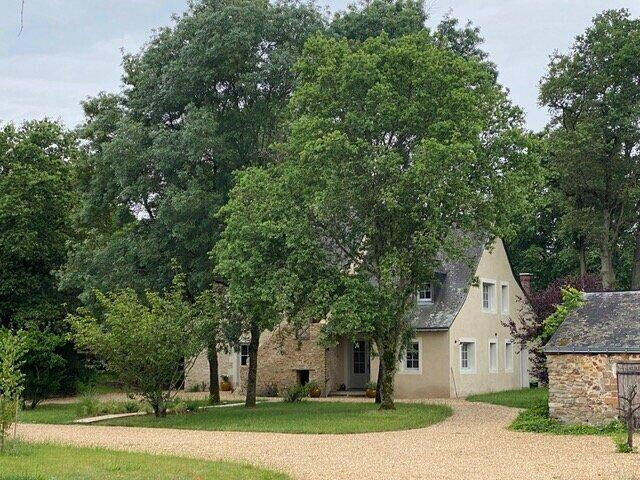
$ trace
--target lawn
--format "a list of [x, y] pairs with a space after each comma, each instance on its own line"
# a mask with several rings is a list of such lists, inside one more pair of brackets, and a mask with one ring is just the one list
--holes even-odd
[[197, 480], [289, 480], [288, 476], [274, 472], [259, 469], [251, 466], [224, 462], [216, 462], [175, 457], [113, 451], [101, 449], [68, 447], [49, 445], [19, 444], [8, 454], [0, 457], [0, 480], [46, 480], [50, 479], [79, 480]]
[[548, 402], [548, 388], [530, 388], [528, 389], [523, 389], [503, 391], [469, 396], [467, 400], [473, 402], [480, 402], [519, 408], [531, 408]]
[[416, 429], [428, 426], [441, 421], [451, 415], [452, 411], [448, 406], [413, 403], [396, 403], [396, 410], [388, 411], [380, 411], [375, 403], [345, 402], [324, 402], [306, 401], [299, 403], [271, 402], [260, 403], [255, 409], [248, 409], [243, 406], [211, 409], [183, 414], [168, 414], [167, 417], [158, 419], [152, 416], [123, 418], [100, 422], [100, 425], [170, 428], [200, 430], [271, 432], [315, 434], [342, 434]]
[[605, 435], [618, 434], [625, 431], [624, 427], [617, 421], [603, 427], [596, 427], [588, 425], [567, 425], [549, 417], [548, 402], [548, 388], [532, 388], [475, 395], [468, 397], [467, 401], [488, 403], [525, 409], [518, 416], [510, 426], [511, 430], [564, 435]]
[[57, 404], [54, 403], [50, 404], [45, 404], [37, 406], [37, 408], [32, 410], [26, 410], [19, 412], [18, 421], [24, 423], [62, 424], [67, 424], [71, 423], [78, 418], [77, 411], [78, 409], [77, 404], [73, 403]]

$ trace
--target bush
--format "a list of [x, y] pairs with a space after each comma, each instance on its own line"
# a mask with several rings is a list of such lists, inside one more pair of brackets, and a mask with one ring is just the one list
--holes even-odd
[[26, 343], [22, 335], [15, 335], [10, 332], [0, 330], [0, 454], [4, 452], [5, 443], [11, 426], [15, 423], [21, 394], [23, 390], [24, 375], [20, 371], [22, 360], [26, 347]]
[[274, 381], [273, 383], [267, 384], [262, 390], [260, 395], [264, 397], [278, 397], [279, 393], [279, 390], [277, 385]]
[[308, 396], [309, 389], [306, 385], [304, 386], [298, 384], [287, 387], [284, 392], [283, 398], [285, 402], [290, 403], [296, 403], [301, 402], [304, 398]]
[[372, 390], [377, 390], [377, 382], [374, 381], [370, 381], [365, 384], [365, 389]]
[[193, 412], [197, 411], [201, 408], [202, 404], [201, 401], [195, 400], [186, 400], [184, 403], [187, 411], [189, 412]]

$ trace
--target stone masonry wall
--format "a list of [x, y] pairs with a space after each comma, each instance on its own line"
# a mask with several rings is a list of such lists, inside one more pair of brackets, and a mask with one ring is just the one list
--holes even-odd
[[[317, 341], [322, 324], [310, 324], [308, 336], [297, 339], [294, 332], [289, 325], [283, 324], [271, 332], [266, 332], [261, 336], [258, 357], [257, 388], [258, 395], [264, 394], [270, 390], [277, 389], [280, 395], [285, 388], [298, 383], [298, 370], [309, 370], [309, 379], [317, 382], [325, 396], [333, 387], [329, 381], [325, 382], [330, 376], [331, 363], [326, 357], [331, 354], [331, 349], [327, 350], [318, 344]], [[248, 365], [240, 366], [240, 391], [244, 393], [246, 386], [248, 370]]]
[[640, 362], [640, 354], [617, 354], [613, 355], [599, 354], [551, 354], [546, 357], [549, 374], [549, 402], [550, 416], [565, 423], [597, 425], [601, 426], [607, 424], [618, 417], [618, 408], [616, 364], [620, 362]]

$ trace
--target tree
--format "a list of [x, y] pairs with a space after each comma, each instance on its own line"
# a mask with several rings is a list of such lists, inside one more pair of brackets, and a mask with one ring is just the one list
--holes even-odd
[[[557, 279], [550, 283], [546, 288], [530, 293], [519, 309], [517, 318], [510, 318], [502, 324], [509, 328], [511, 336], [524, 348], [529, 348], [531, 364], [530, 372], [543, 384], [548, 384], [548, 374], [546, 364], [546, 356], [542, 350], [559, 325], [558, 319], [564, 320], [564, 317], [557, 315], [558, 307], [562, 305], [566, 296], [564, 292], [591, 292], [602, 291], [602, 284], [599, 277], [592, 275], [572, 276]], [[547, 319], [555, 314], [551, 323], [555, 328], [549, 326]], [[577, 298], [575, 293], [571, 299]]]
[[[640, 21], [631, 18], [627, 10], [609, 10], [595, 17], [592, 24], [583, 35], [577, 37], [569, 54], [555, 54], [551, 60], [548, 73], [541, 82], [540, 102], [550, 108], [552, 119], [549, 126], [549, 139], [555, 167], [560, 175], [560, 187], [570, 207], [567, 216], [577, 220], [587, 239], [597, 244], [600, 252], [600, 272], [605, 290], [616, 289], [615, 261], [618, 255], [621, 234], [638, 221], [638, 181], [640, 170], [638, 162], [638, 145], [640, 141], [640, 85], [637, 80], [640, 74], [640, 67], [636, 60], [640, 54]], [[640, 287], [640, 283], [634, 283], [634, 287]]]
[[128, 390], [141, 396], [150, 403], [156, 416], [165, 416], [166, 405], [183, 382], [183, 374], [189, 371], [195, 357], [202, 347], [196, 331], [198, 321], [192, 305], [184, 299], [183, 277], [178, 275], [171, 290], [161, 293], [147, 291], [141, 296], [131, 289], [107, 294], [95, 293], [101, 309], [99, 317], [84, 307], [68, 317], [78, 347], [93, 355], [104, 364], [105, 369], [119, 379]]
[[308, 41], [297, 67], [299, 81], [291, 102], [292, 119], [283, 166], [290, 196], [305, 204], [305, 214], [317, 237], [329, 253], [324, 256], [328, 265], [341, 271], [342, 292], [333, 302], [326, 330], [328, 336], [364, 334], [373, 341], [383, 364], [381, 408], [393, 408], [393, 383], [397, 364], [411, 330], [406, 319], [413, 305], [416, 288], [433, 278], [443, 256], [462, 259], [471, 243], [487, 241], [493, 234], [510, 235], [513, 216], [523, 214], [531, 181], [538, 176], [536, 157], [530, 154], [534, 142], [522, 129], [522, 113], [510, 104], [505, 93], [486, 66], [434, 45], [433, 37], [425, 32], [391, 40], [386, 34], [358, 43], [318, 36]]
[[18, 407], [23, 388], [24, 375], [20, 369], [25, 348], [22, 336], [19, 334], [14, 334], [4, 328], [0, 333], [0, 454], [4, 453], [5, 441], [10, 427], [15, 424]]
[[311, 234], [300, 206], [290, 194], [278, 167], [268, 169], [254, 167], [238, 173], [236, 185], [231, 193], [229, 201], [220, 211], [225, 221], [225, 228], [214, 250], [217, 273], [228, 282], [228, 299], [232, 317], [232, 323], [239, 332], [249, 336], [249, 365], [246, 402], [246, 407], [254, 407], [256, 402], [257, 368], [260, 335], [266, 330], [271, 330], [285, 320], [296, 327], [302, 327], [326, 315], [326, 304], [316, 300], [329, 297], [334, 277], [326, 272], [322, 250]]
[[[84, 289], [83, 301], [91, 302], [94, 289], [105, 291], [126, 287], [159, 291], [169, 285], [173, 276], [172, 261], [176, 260], [186, 279], [187, 296], [192, 302], [217, 282], [209, 254], [222, 228], [216, 212], [224, 205], [233, 182], [233, 171], [252, 165], [263, 165], [272, 158], [268, 146], [281, 135], [281, 119], [293, 85], [294, 76], [291, 69], [308, 35], [324, 26], [316, 6], [295, 1], [239, 0], [200, 0], [191, 2], [188, 10], [172, 27], [160, 29], [139, 53], [124, 57], [124, 89], [119, 96], [101, 95], [85, 103], [86, 122], [79, 133], [87, 143], [87, 154], [78, 168], [82, 203], [78, 213], [79, 224], [85, 228], [86, 236], [75, 248], [63, 276], [66, 285]], [[213, 336], [208, 343], [212, 379], [219, 377], [215, 367], [217, 340]], [[215, 398], [217, 381], [211, 383], [211, 395]]]
[[64, 323], [66, 304], [74, 302], [71, 294], [58, 291], [58, 282], [53, 272], [65, 262], [67, 257], [67, 245], [74, 237], [70, 213], [74, 200], [74, 192], [71, 166], [77, 157], [74, 137], [58, 123], [44, 120], [28, 122], [19, 127], [9, 124], [0, 131], [0, 325], [13, 331], [24, 330], [29, 351], [21, 368], [26, 375], [25, 396], [34, 408], [42, 399], [60, 392], [65, 380], [76, 382], [78, 373], [69, 361], [75, 353], [65, 338], [68, 329]]

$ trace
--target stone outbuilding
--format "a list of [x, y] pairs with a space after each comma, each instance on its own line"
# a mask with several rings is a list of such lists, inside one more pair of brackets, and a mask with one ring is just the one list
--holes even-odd
[[551, 417], [569, 423], [605, 425], [618, 417], [618, 386], [640, 381], [640, 378], [640, 364], [640, 291], [626, 292], [600, 292], [584, 294], [584, 303], [564, 321], [545, 347], [549, 376], [549, 408]]

